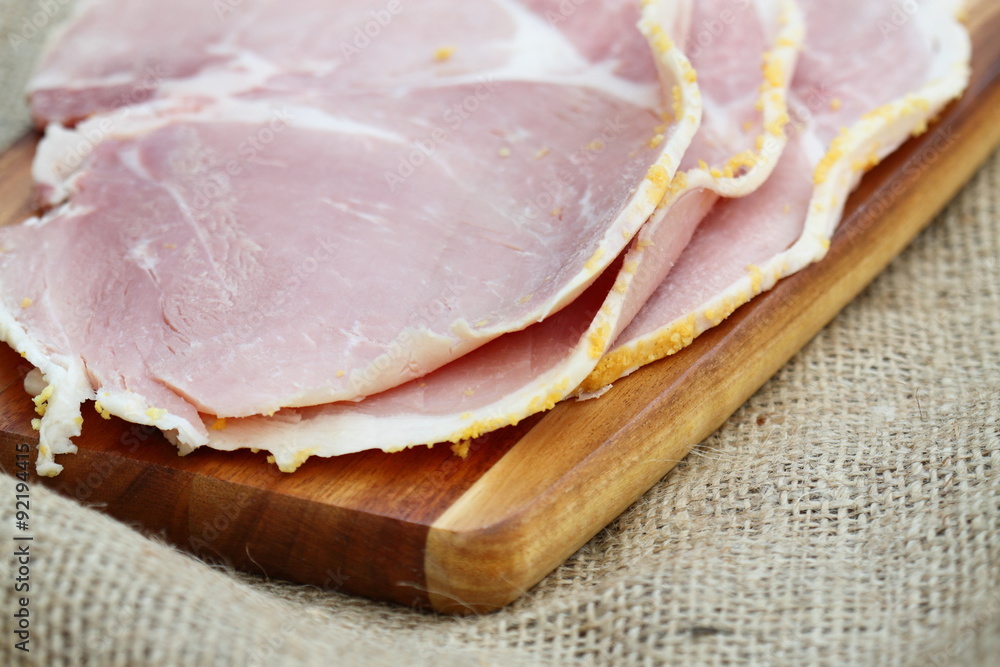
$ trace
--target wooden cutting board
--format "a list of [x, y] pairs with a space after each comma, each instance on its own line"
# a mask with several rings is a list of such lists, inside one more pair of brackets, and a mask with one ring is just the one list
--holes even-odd
[[[598, 401], [562, 403], [550, 412], [474, 441], [465, 460], [443, 445], [391, 454], [368, 452], [327, 460], [311, 459], [294, 474], [282, 474], [260, 454], [199, 451], [183, 458], [152, 428], [102, 419], [87, 407], [79, 454], [60, 458], [66, 469], [56, 478], [35, 479], [83, 503], [95, 503], [108, 514], [163, 537], [203, 559], [271, 577], [321, 586], [447, 613], [483, 612], [500, 608], [517, 598], [573, 553], [667, 473], [688, 451], [711, 433], [866, 286], [948, 202], [1000, 142], [1000, 2], [980, 0], [967, 19], [975, 37], [974, 75], [967, 96], [947, 110], [926, 135], [914, 140], [865, 177], [823, 262], [783, 281], [677, 355], [647, 367], [620, 382]], [[36, 415], [21, 382], [31, 366], [3, 345], [0, 349], [0, 464], [12, 472], [15, 443], [38, 443], [29, 421]], [[30, 214], [30, 163], [38, 137], [26, 137], [0, 158], [0, 224], [16, 223]]]

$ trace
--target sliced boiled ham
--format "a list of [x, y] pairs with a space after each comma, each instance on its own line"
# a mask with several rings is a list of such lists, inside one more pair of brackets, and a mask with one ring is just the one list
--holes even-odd
[[[99, 113], [163, 98], [192, 100], [249, 94], [267, 88], [297, 93], [342, 92], [479, 81], [482, 77], [513, 81], [531, 80], [614, 88], [628, 97], [631, 88], [656, 87], [656, 71], [645, 40], [634, 38], [639, 3], [602, 0], [587, 3], [586, 9], [562, 0], [479, 0], [457, 3], [431, 3], [414, 0], [354, 0], [334, 2], [323, 0], [174, 0], [169, 3], [129, 0], [76, 0], [71, 20], [53, 33], [39, 69], [28, 85], [32, 112], [40, 127], [53, 123], [71, 125]], [[685, 1], [658, 9], [665, 33], [672, 34], [683, 19]]]
[[[147, 4], [146, 22], [155, 20], [158, 4], [118, 1], [86, 3], [36, 77], [32, 97], [37, 118], [65, 123], [95, 113], [72, 129], [50, 125], [33, 167], [48, 213], [0, 233], [0, 335], [40, 369], [46, 382], [38, 472], [58, 473], [53, 454], [74, 451], [70, 439], [80, 433], [80, 402], [96, 397], [101, 413], [160, 427], [189, 449], [209, 442], [200, 412], [222, 418], [272, 414], [281, 409], [363, 398], [416, 379], [500, 336], [544, 320], [575, 301], [624, 249], [662, 198], [701, 119], [695, 73], [669, 34], [682, 22], [684, 3], [647, 2], [641, 17], [635, 5], [601, 1], [563, 17], [556, 2], [498, 0], [408, 8], [392, 25], [418, 44], [405, 47], [406, 61], [386, 40], [340, 62], [326, 35], [310, 31], [342, 3], [304, 3], [298, 15], [282, 4], [281, 15], [268, 19], [273, 3], [249, 3], [237, 29], [190, 35], [209, 44], [186, 51], [160, 45], [154, 34], [131, 62], [116, 51], [79, 48]], [[144, 103], [123, 106], [115, 90], [133, 83], [145, 59], [166, 68]], [[198, 24], [196, 4], [172, 6]], [[300, 45], [293, 57], [273, 43], [278, 38]], [[293, 14], [298, 28], [284, 37], [276, 31]]]
[[824, 257], [849, 195], [864, 173], [911, 136], [925, 131], [931, 119], [967, 86], [971, 48], [967, 32], [956, 19], [957, 4], [948, 0], [925, 0], [905, 23], [891, 20], [897, 4], [888, 1], [856, 0], [833, 3], [820, 0], [800, 0], [806, 14], [807, 44], [794, 79], [791, 102], [790, 142], [769, 182], [749, 197], [720, 201], [700, 226], [674, 268], [583, 385], [584, 391], [595, 391], [647, 363], [679, 351], [704, 331], [720, 323], [740, 306], [785, 277]]
[[586, 293], [557, 314], [520, 332], [510, 333], [416, 381], [356, 403], [339, 403], [279, 412], [276, 416], [220, 421], [208, 420], [211, 447], [222, 449], [253, 448], [269, 451], [281, 470], [292, 471], [310, 456], [329, 456], [376, 448], [392, 451], [403, 447], [463, 440], [508, 425], [549, 408], [575, 390], [665, 276], [690, 239], [692, 231], [722, 192], [731, 195], [751, 191], [766, 180], [784, 145], [783, 125], [787, 120], [786, 98], [805, 28], [796, 4], [780, 0], [764, 0], [733, 13], [725, 29], [740, 45], [741, 59], [728, 59], [730, 44], [718, 39], [711, 46], [697, 47], [698, 29], [732, 9], [729, 0], [703, 0], [693, 5], [685, 45], [697, 73], [705, 107], [701, 126], [693, 143], [714, 166], [685, 156], [686, 171], [676, 177], [666, 198], [626, 253]]

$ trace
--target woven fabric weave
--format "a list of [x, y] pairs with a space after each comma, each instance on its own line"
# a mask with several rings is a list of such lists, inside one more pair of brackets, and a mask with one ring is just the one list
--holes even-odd
[[[51, 665], [324, 664], [567, 664], [827, 664], [912, 665], [995, 664], [1000, 648], [1000, 157], [996, 154], [940, 217], [899, 259], [723, 426], [619, 518], [513, 606], [483, 618], [447, 618], [207, 566], [96, 511], [32, 486], [31, 654], [14, 651], [12, 629], [16, 599], [8, 577], [13, 561], [5, 556], [0, 594], [0, 663]], [[2, 0], [0, 9], [0, 146], [23, 134], [27, 119], [20, 93], [41, 38], [10, 41], [41, 7], [21, 0]], [[13, 482], [0, 477], [0, 545], [14, 545]]]

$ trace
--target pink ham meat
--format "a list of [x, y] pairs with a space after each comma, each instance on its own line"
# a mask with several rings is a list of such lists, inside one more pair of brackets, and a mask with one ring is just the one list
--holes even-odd
[[208, 423], [212, 447], [227, 450], [250, 447], [269, 451], [281, 469], [290, 472], [311, 455], [332, 456], [370, 448], [392, 450], [407, 446], [462, 440], [514, 423], [534, 413], [550, 408], [578, 386], [664, 277], [685, 246], [693, 230], [720, 193], [749, 192], [766, 179], [783, 147], [787, 91], [803, 36], [803, 22], [795, 4], [781, 0], [758, 1], [733, 12], [729, 0], [701, 0], [688, 19], [695, 28], [721, 16], [730, 17], [726, 28], [738, 37], [742, 57], [736, 67], [722, 55], [729, 53], [720, 40], [711, 48], [696, 49], [694, 32], [685, 43], [699, 78], [704, 106], [702, 123], [694, 142], [717, 167], [701, 167], [685, 156], [693, 166], [675, 179], [669, 194], [628, 251], [586, 293], [557, 314], [520, 332], [510, 333], [418, 380], [357, 403], [339, 403], [282, 412], [271, 416]]
[[955, 18], [956, 5], [948, 0], [928, 0], [901, 26], [892, 17], [897, 5], [887, 1], [855, 0], [833, 3], [816, 0], [802, 0], [807, 22], [807, 44], [795, 77], [791, 98], [792, 139], [770, 181], [746, 199], [720, 201], [699, 228], [677, 264], [582, 387], [592, 392], [656, 359], [675, 353], [757, 294], [773, 286], [777, 280], [823, 258], [849, 195], [864, 173], [913, 134], [920, 133], [947, 102], [960, 95], [968, 82], [970, 49], [967, 33]]
[[[50, 123], [69, 125], [98, 113], [158, 98], [189, 99], [247, 94], [269, 87], [297, 94], [382, 89], [490, 78], [506, 80], [534, 79], [607, 85], [621, 89], [658, 83], [647, 43], [637, 35], [638, 3], [601, 0], [582, 8], [557, 0], [479, 0], [462, 3], [430, 3], [413, 0], [303, 0], [175, 1], [77, 0], [73, 19], [53, 34], [39, 70], [28, 85], [32, 111], [40, 126]], [[665, 33], [671, 33], [685, 2], [675, 7], [660, 7]]]
[[[265, 4], [247, 3], [250, 18], [209, 49], [202, 65], [170, 61], [154, 42], [147, 46], [168, 72], [145, 103], [98, 114], [71, 130], [50, 126], [33, 168], [51, 212], [0, 234], [0, 334], [42, 371], [40, 473], [57, 473], [51, 455], [74, 450], [69, 438], [80, 434], [79, 402], [96, 397], [99, 411], [169, 431], [185, 448], [208, 443], [200, 412], [223, 418], [273, 413], [282, 408], [362, 398], [420, 377], [501, 335], [547, 318], [580, 295], [622, 250], [660, 201], [700, 118], [699, 94], [688, 62], [667, 36], [677, 21], [677, 3], [646, 3], [642, 18], [631, 4], [595, 3], [560, 22], [557, 3], [485, 1], [402, 12], [393, 24], [420, 44], [407, 52], [414, 57], [378, 76], [352, 76], [325, 51], [329, 41], [301, 29], [289, 39], [302, 47], [288, 63], [262, 46], [275, 40]], [[99, 52], [75, 88], [63, 81], [66, 109], [53, 112], [41, 90], [56, 90], [59, 69], [72, 69], [58, 46], [34, 83], [37, 116], [65, 120], [108, 109], [106, 92], [132, 80], [127, 60]], [[69, 49], [113, 21], [115, 3], [91, 3], [64, 35]], [[311, 26], [342, 4], [305, 3], [296, 21]], [[387, 49], [373, 43], [355, 58], [387, 66]], [[661, 119], [662, 98], [672, 100], [673, 123]], [[472, 44], [467, 33], [474, 25], [483, 32]]]

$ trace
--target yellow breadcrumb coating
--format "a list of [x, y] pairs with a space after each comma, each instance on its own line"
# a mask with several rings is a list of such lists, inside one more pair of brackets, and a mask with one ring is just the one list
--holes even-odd
[[94, 408], [103, 419], [109, 420], [111, 419], [111, 415], [107, 408], [106, 410], [100, 401], [95, 401]]
[[[308, 448], [295, 453], [291, 462], [279, 463], [278, 467], [281, 472], [288, 473], [294, 472], [312, 456], [318, 452], [315, 448]], [[273, 455], [267, 456], [267, 462], [274, 464], [278, 462]]]
[[44, 417], [47, 410], [47, 403], [49, 399], [52, 396], [54, 389], [53, 385], [48, 385], [41, 393], [32, 399], [35, 406], [35, 409], [38, 415]]
[[624, 347], [614, 351], [602, 358], [593, 372], [584, 381], [580, 387], [584, 392], [595, 392], [619, 378], [621, 368], [633, 368], [675, 353], [690, 344], [697, 334], [695, 314], [692, 314], [673, 324], [665, 334], [650, 341], [641, 341], [635, 347]]
[[766, 52], [763, 57], [763, 62], [762, 69], [765, 85], [774, 88], [780, 88], [784, 82], [784, 71], [781, 63], [777, 55], [772, 52]]
[[589, 343], [589, 354], [592, 359], [598, 359], [603, 355], [609, 340], [611, 333], [611, 327], [609, 323], [604, 322], [593, 331], [588, 337]]
[[600, 266], [599, 262], [605, 254], [605, 250], [603, 247], [599, 247], [584, 265], [587, 270], [592, 272], [597, 270]]
[[436, 49], [433, 55], [433, 59], [438, 62], [444, 62], [450, 60], [456, 51], [456, 46], [443, 46]]
[[468, 457], [469, 450], [471, 442], [470, 440], [463, 440], [450, 445], [451, 450], [455, 455], [464, 460]]

